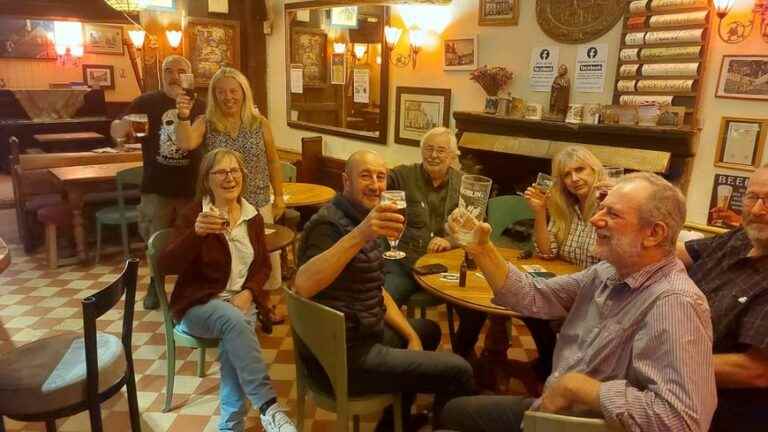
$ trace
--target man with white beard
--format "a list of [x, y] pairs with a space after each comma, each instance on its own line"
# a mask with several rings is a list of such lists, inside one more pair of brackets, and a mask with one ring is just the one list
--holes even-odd
[[742, 201], [742, 227], [718, 236], [678, 244], [677, 256], [687, 265], [689, 275], [707, 297], [711, 310], [714, 339], [713, 345], [715, 374], [719, 403], [712, 422], [712, 432], [739, 430], [741, 432], [764, 431], [768, 422], [768, 165], [764, 165], [753, 174]]

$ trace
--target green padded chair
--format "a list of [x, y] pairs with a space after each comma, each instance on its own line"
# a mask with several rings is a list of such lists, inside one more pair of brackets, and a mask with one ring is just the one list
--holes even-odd
[[150, 273], [153, 279], [161, 310], [163, 315], [167, 357], [166, 386], [166, 398], [163, 412], [169, 412], [171, 408], [175, 376], [175, 346], [194, 348], [198, 349], [197, 377], [205, 377], [205, 348], [217, 348], [219, 343], [218, 339], [211, 339], [195, 337], [177, 329], [168, 306], [168, 299], [165, 289], [165, 277], [171, 275], [162, 273], [157, 267], [157, 262], [159, 254], [166, 246], [170, 239], [171, 229], [157, 231], [148, 242], [147, 254], [150, 267]]
[[[492, 226], [492, 231], [490, 239], [493, 243], [501, 246], [505, 246], [504, 242], [503, 231], [509, 226], [519, 221], [527, 219], [534, 219], [535, 215], [532, 210], [523, 197], [515, 195], [496, 196], [488, 201], [488, 223]], [[514, 245], [519, 247], [520, 245]]]
[[528, 411], [524, 412], [523, 429], [527, 432], [622, 432], [624, 429], [616, 425], [610, 425], [602, 419], [596, 418], [575, 417], [556, 414], [532, 411]]
[[137, 206], [134, 205], [126, 206], [123, 192], [124, 186], [129, 185], [140, 186], [142, 182], [143, 168], [142, 166], [122, 170], [116, 174], [117, 191], [118, 205], [104, 208], [96, 212], [97, 232], [97, 242], [95, 264], [99, 261], [101, 252], [102, 232], [102, 225], [118, 225], [121, 229], [122, 242], [124, 257], [127, 260], [130, 256], [130, 248], [127, 225], [133, 223], [138, 223], [138, 213]]
[[400, 394], [385, 394], [351, 397], [348, 393], [348, 380], [345, 320], [342, 313], [299, 296], [289, 289], [284, 288], [293, 339], [300, 339], [314, 355], [329, 377], [334, 396], [314, 387], [312, 380], [306, 374], [307, 368], [303, 363], [300, 355], [295, 355], [297, 390], [297, 430], [301, 432], [304, 424], [306, 396], [309, 390], [316, 405], [322, 409], [337, 413], [336, 430], [340, 432], [348, 431], [350, 416], [353, 421], [353, 431], [359, 432], [359, 415], [382, 410], [390, 404], [394, 405], [395, 432], [402, 432], [402, 402]]
[[283, 181], [290, 182], [296, 182], [297, 174], [297, 170], [294, 165], [287, 162], [281, 161]]

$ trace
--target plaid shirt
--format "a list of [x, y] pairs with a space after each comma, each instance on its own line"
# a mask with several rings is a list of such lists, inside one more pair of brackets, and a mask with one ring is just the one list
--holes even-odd
[[600, 261], [599, 258], [593, 255], [596, 241], [596, 233], [594, 228], [589, 222], [583, 219], [578, 206], [574, 206], [576, 216], [572, 221], [565, 243], [560, 247], [555, 236], [553, 221], [549, 222], [548, 229], [550, 241], [551, 254], [542, 253], [536, 245], [536, 253], [543, 258], [548, 259], [554, 259], [559, 255], [560, 258], [577, 265], [581, 268], [586, 268]]
[[622, 280], [612, 265], [604, 261], [578, 273], [547, 279], [532, 277], [519, 271], [510, 263], [505, 285], [495, 291], [493, 303], [513, 310], [525, 316], [548, 319], [567, 318], [558, 337], [553, 360], [553, 371], [545, 384], [545, 390], [568, 372], [581, 372], [601, 382], [599, 395], [602, 414], [608, 421], [620, 423], [624, 430], [643, 432], [679, 431], [706, 432], [717, 402], [713, 367], [711, 320], [705, 297], [687, 275], [683, 265], [674, 255], [646, 267]]
[[706, 296], [710, 305], [714, 327], [714, 353], [745, 352], [751, 345], [768, 351], [768, 256], [756, 257], [746, 257], [753, 245], [742, 228], [718, 236], [694, 240], [685, 243], [686, 250], [694, 262], [689, 271], [690, 276]]

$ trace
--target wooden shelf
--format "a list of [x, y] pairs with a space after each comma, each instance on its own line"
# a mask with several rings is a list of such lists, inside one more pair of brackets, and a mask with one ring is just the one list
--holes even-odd
[[616, 78], [619, 80], [679, 80], [695, 80], [699, 79], [698, 75], [690, 76], [654, 76], [650, 75], [642, 76], [635, 75], [631, 76], [620, 76]]
[[661, 31], [688, 30], [696, 30], [702, 28], [702, 24], [692, 24], [690, 25], [678, 25], [674, 26], [654, 27], [629, 28], [625, 28], [622, 32], [623, 36], [629, 33], [650, 32]]
[[657, 91], [633, 91], [629, 92], [625, 91], [620, 91], [616, 90], [616, 93], [623, 95], [650, 96], [662, 96], [685, 97], [694, 97], [698, 94], [695, 92], [669, 92], [661, 93]]

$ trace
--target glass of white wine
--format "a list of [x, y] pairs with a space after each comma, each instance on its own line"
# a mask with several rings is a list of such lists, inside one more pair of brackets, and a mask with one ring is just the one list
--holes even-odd
[[[405, 191], [397, 190], [387, 190], [382, 193], [381, 200], [382, 203], [394, 203], [397, 208], [396, 213], [401, 214], [405, 220], [406, 216], [406, 198]], [[400, 236], [395, 238], [387, 237], [391, 249], [383, 254], [383, 257], [387, 259], [401, 259], [405, 257], [406, 253], [397, 249]], [[404, 220], [403, 224], [405, 225], [406, 221]]]

